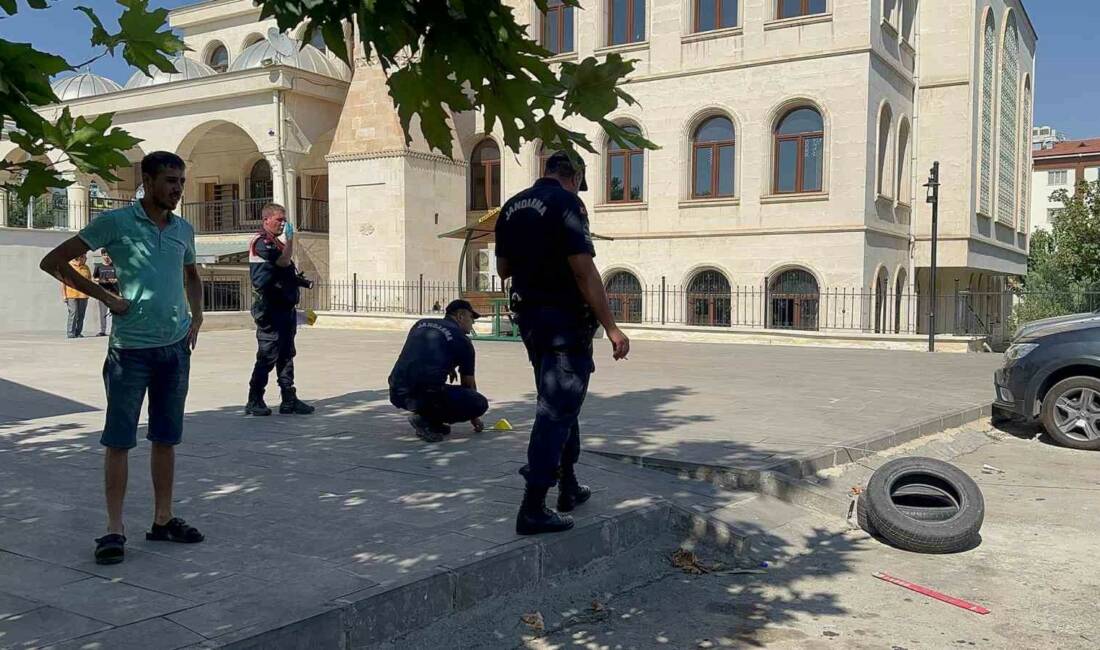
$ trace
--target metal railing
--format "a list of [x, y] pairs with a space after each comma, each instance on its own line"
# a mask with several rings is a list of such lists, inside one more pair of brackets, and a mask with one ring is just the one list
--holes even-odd
[[55, 192], [33, 197], [22, 199], [13, 192], [0, 191], [0, 199], [4, 204], [5, 226], [19, 228], [46, 229], [68, 229], [70, 225], [70, 208], [67, 195], [60, 192]]
[[261, 212], [264, 205], [271, 202], [271, 198], [255, 198], [251, 199], [230, 199], [218, 201], [186, 202], [179, 204], [179, 214], [194, 227], [196, 234], [223, 234], [252, 233], [259, 229], [261, 222]]
[[355, 280], [348, 282], [316, 282], [313, 289], [303, 291], [301, 306], [316, 310], [335, 311], [390, 313], [408, 314], [412, 315], [442, 313], [448, 303], [460, 297], [461, 291], [457, 283], [428, 281], [404, 282], [362, 281]]
[[[813, 292], [795, 292], [752, 286], [722, 288], [663, 284], [657, 287], [625, 290], [618, 286], [608, 287], [608, 297], [614, 315], [620, 322], [705, 327], [921, 335], [928, 333], [931, 307], [928, 297], [909, 292], [878, 292], [859, 289], [831, 288]], [[1100, 310], [1100, 291], [1031, 292], [1007, 289], [999, 291], [946, 291], [936, 296], [936, 334], [978, 336], [986, 338], [995, 349], [1008, 344], [1019, 325], [1035, 319]], [[421, 280], [410, 282], [361, 281], [356, 277], [346, 282], [315, 282], [312, 289], [302, 289], [300, 307], [323, 311], [361, 312], [427, 315], [442, 313], [448, 302], [464, 295], [458, 283]], [[251, 306], [250, 278], [243, 276], [216, 276], [204, 279], [204, 302], [209, 311], [248, 310]]]
[[329, 233], [329, 202], [325, 200], [299, 197], [296, 216], [298, 230], [305, 232], [324, 233]]

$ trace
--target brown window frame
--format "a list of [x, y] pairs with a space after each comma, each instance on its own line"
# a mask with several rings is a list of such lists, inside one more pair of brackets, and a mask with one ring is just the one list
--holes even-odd
[[829, 0], [825, 0], [825, 10], [821, 12], [810, 12], [810, 4], [811, 0], [801, 0], [801, 11], [797, 14], [788, 16], [784, 16], [782, 12], [783, 8], [783, 0], [776, 0], [776, 17], [781, 20], [784, 19], [795, 18], [819, 15], [828, 12], [828, 8]]
[[621, 43], [615, 43], [614, 38], [615, 12], [613, 0], [607, 0], [608, 4], [608, 21], [607, 40], [608, 46], [614, 46], [627, 45], [645, 41], [647, 37], [645, 26], [643, 24], [642, 34], [641, 38], [637, 40], [633, 39], [633, 29], [635, 13], [635, 4], [638, 2], [646, 2], [646, 0], [627, 0], [627, 14], [626, 18], [627, 32], [626, 40]]
[[[797, 110], [811, 107], [799, 107], [785, 113], [778, 123], [773, 132], [774, 136], [773, 163], [773, 194], [778, 195], [786, 195], [816, 193], [824, 191], [824, 130], [785, 135], [780, 135], [778, 131], [784, 120]], [[814, 189], [805, 189], [804, 167], [806, 147], [806, 141], [820, 137], [822, 144], [822, 170], [821, 187]], [[793, 141], [797, 142], [797, 151], [795, 189], [791, 191], [784, 191], [780, 189], [780, 147], [782, 142]]]
[[[573, 47], [567, 51], [564, 47], [565, 39], [565, 31], [568, 27], [571, 31], [573, 26], [571, 21], [566, 21], [566, 11], [567, 7], [561, 0], [557, 0], [558, 4], [548, 6], [547, 12], [543, 14], [542, 23], [540, 31], [540, 44], [546, 49], [556, 56], [556, 55], [574, 52], [576, 48], [575, 37], [575, 33], [573, 36]], [[549, 47], [547, 36], [547, 25], [551, 19], [558, 21], [558, 41], [556, 49]]]
[[[722, 26], [722, 0], [693, 0], [694, 5], [693, 28], [693, 33], [705, 33], [725, 29], [732, 29], [738, 26], [739, 18], [735, 10], [735, 16], [738, 20], [733, 25], [727, 26]], [[715, 4], [715, 27], [708, 29], [702, 29], [700, 25], [700, 10], [702, 2], [709, 2]], [[734, 0], [738, 2], [741, 0]]]
[[[638, 153], [642, 153], [643, 181], [645, 176], [644, 171], [645, 162], [644, 149], [640, 148], [629, 148], [631, 149], [607, 150], [606, 182], [605, 180], [606, 204], [644, 203], [645, 199], [645, 189], [643, 185], [641, 195], [638, 199], [630, 198], [630, 190], [633, 172], [632, 157]], [[612, 160], [617, 157], [624, 157], [623, 172], [624, 183], [622, 199], [612, 199], [611, 188], [612, 172]]]
[[[699, 131], [712, 118], [708, 118], [700, 124], [693, 139], [692, 158], [691, 196], [695, 199], [722, 198], [736, 197], [737, 193], [736, 172], [734, 180], [732, 193], [722, 195], [719, 191], [719, 169], [720, 165], [719, 154], [722, 147], [731, 146], [734, 152], [734, 170], [736, 170], [736, 131], [734, 131], [734, 139], [709, 142], [701, 142], [697, 140]], [[712, 193], [708, 195], [697, 195], [698, 161], [697, 153], [701, 149], [711, 149], [711, 187]]]
[[[499, 206], [499, 199], [497, 205], [493, 205], [492, 186], [492, 179], [493, 167], [497, 168], [499, 176], [501, 164], [500, 150], [498, 145], [491, 140], [483, 140], [474, 147], [475, 152], [488, 143], [496, 147], [498, 157], [494, 160], [471, 162], [470, 187], [471, 193], [469, 205], [469, 211], [491, 210]], [[478, 189], [475, 185], [475, 178], [472, 170], [475, 165], [479, 165], [484, 168], [485, 174], [482, 190], [486, 207], [475, 207], [474, 198]], [[500, 183], [504, 182], [501, 176]]]

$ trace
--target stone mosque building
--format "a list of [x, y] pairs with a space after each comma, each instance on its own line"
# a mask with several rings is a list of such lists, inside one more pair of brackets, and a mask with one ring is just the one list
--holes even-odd
[[[929, 291], [930, 213], [923, 186], [934, 160], [941, 166], [938, 291], [988, 290], [1026, 272], [1031, 178], [1030, 140], [1037, 36], [1021, 0], [588, 0], [580, 11], [553, 1], [544, 16], [531, 0], [507, 0], [558, 62], [617, 53], [638, 61], [624, 88], [639, 101], [610, 117], [643, 133], [659, 150], [622, 150], [590, 123], [576, 123], [599, 149], [587, 158], [591, 227], [599, 236], [597, 262], [624, 320], [655, 320], [651, 299], [657, 288], [684, 291], [682, 321], [698, 325], [735, 325], [760, 292], [771, 297], [764, 326], [815, 329], [828, 326], [827, 297], [840, 289], [862, 296], [850, 314], [866, 329], [901, 331], [923, 308], [909, 304]], [[492, 208], [536, 180], [544, 151], [536, 141], [513, 153], [472, 114], [454, 115], [455, 160], [428, 150], [420, 137], [407, 147], [380, 70], [358, 55], [351, 70], [317, 42], [301, 44], [301, 30], [280, 37], [249, 0], [207, 0], [170, 11], [169, 21], [191, 49], [176, 60], [177, 74], [134, 74], [124, 86], [87, 72], [56, 81], [55, 92], [74, 114], [115, 113], [115, 122], [143, 140], [132, 161], [153, 150], [176, 151], [188, 164], [188, 185], [179, 213], [196, 226], [200, 260], [209, 276], [230, 277], [243, 270], [242, 256], [264, 202], [284, 203], [301, 233], [301, 266], [320, 281], [461, 282], [468, 291], [497, 288], [487, 244], [442, 236], [492, 219]], [[12, 195], [0, 201], [0, 226], [77, 228], [100, 212], [133, 199], [141, 180], [135, 167], [116, 184], [74, 173], [71, 187], [23, 205]], [[15, 160], [24, 154], [0, 139], [0, 155]], [[43, 109], [52, 118], [62, 106]]]

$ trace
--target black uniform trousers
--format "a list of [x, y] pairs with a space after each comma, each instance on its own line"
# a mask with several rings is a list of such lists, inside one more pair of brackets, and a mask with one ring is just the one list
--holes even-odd
[[488, 409], [487, 399], [475, 390], [459, 386], [442, 385], [415, 391], [406, 391], [399, 388], [391, 387], [390, 394], [390, 402], [398, 408], [415, 413], [423, 417], [431, 424], [435, 426], [465, 422], [481, 417]]
[[296, 355], [295, 340], [297, 325], [297, 317], [294, 309], [277, 311], [271, 310], [254, 315], [256, 323], [256, 335], [258, 346], [255, 364], [250, 381], [250, 397], [262, 397], [272, 368], [276, 370], [278, 385], [284, 393], [294, 387], [294, 374], [293, 359]]
[[537, 399], [536, 415], [527, 452], [528, 464], [522, 471], [529, 485], [550, 487], [557, 483], [560, 465], [575, 465], [579, 458], [581, 447], [578, 417], [587, 394], [590, 377], [594, 370], [592, 340], [595, 328], [582, 316], [555, 308], [538, 308], [517, 316], [517, 322], [534, 371]]

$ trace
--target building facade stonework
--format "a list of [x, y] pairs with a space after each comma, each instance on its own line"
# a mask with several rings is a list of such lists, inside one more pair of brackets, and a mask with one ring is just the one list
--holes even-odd
[[[552, 63], [618, 53], [637, 62], [623, 88], [637, 100], [609, 117], [644, 134], [658, 149], [629, 152], [615, 146], [595, 124], [572, 122], [596, 145], [597, 153], [584, 153], [590, 190], [585, 196], [593, 231], [611, 240], [598, 242], [597, 265], [607, 278], [643, 293], [660, 285], [734, 292], [739, 288], [804, 295], [839, 287], [878, 295], [871, 310], [880, 311], [886, 294], [928, 294], [931, 212], [922, 186], [933, 161], [941, 162], [938, 291], [987, 288], [1026, 271], [1031, 188], [1030, 139], [1037, 37], [1020, 0], [587, 0], [582, 11], [552, 1], [546, 17], [528, 0], [507, 0], [532, 36], [553, 51]], [[210, 73], [66, 100], [75, 114], [116, 113], [116, 122], [145, 140], [132, 159], [155, 148], [178, 152], [190, 165], [184, 216], [195, 221], [213, 269], [229, 270], [238, 236], [255, 225], [252, 201], [277, 200], [314, 239], [306, 266], [325, 281], [454, 281], [476, 288], [491, 245], [463, 245], [438, 236], [471, 223], [537, 179], [544, 150], [537, 141], [510, 153], [496, 133], [483, 133], [478, 113], [454, 114], [454, 161], [430, 150], [414, 127], [411, 142], [404, 138], [380, 70], [358, 55], [350, 70], [315, 42], [298, 54], [287, 53], [248, 0], [211, 0], [171, 11], [170, 21]], [[78, 178], [74, 200], [80, 202], [90, 183], [124, 196], [137, 188], [132, 176], [122, 185]], [[698, 307], [698, 324], [729, 325], [729, 303]], [[860, 305], [856, 319], [886, 318]]]

